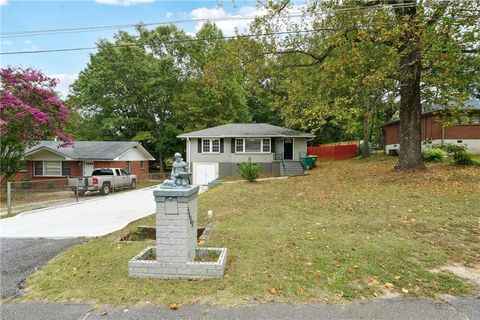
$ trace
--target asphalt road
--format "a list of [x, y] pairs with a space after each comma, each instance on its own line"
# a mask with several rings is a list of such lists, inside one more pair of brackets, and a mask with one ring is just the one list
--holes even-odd
[[426, 320], [432, 319], [439, 320], [467, 320], [480, 319], [480, 297], [465, 297], [463, 298], [454, 298], [444, 302], [422, 299], [379, 299], [374, 301], [360, 302], [355, 302], [343, 305], [309, 304], [300, 305], [296, 304], [272, 303], [225, 308], [221, 307], [210, 307], [203, 305], [194, 305], [182, 306], [177, 310], [173, 311], [166, 307], [157, 307], [146, 305], [130, 307], [113, 307], [103, 306], [97, 307], [93, 304], [69, 304], [36, 302], [7, 304], [1, 305], [1, 320], [22, 320], [26, 319], [47, 320], [91, 320], [95, 319], [130, 320], [149, 319], [147, 320], [190, 319], [253, 319], [257, 320], [266, 319], [345, 319]]
[[2, 299], [9, 296], [19, 296], [24, 286], [24, 282], [26, 278], [48, 262], [52, 258], [59, 253], [65, 250], [72, 245], [84, 241], [81, 237], [77, 239], [54, 240], [50, 239], [0, 239], [0, 266], [1, 270], [0, 285], [0, 291]]

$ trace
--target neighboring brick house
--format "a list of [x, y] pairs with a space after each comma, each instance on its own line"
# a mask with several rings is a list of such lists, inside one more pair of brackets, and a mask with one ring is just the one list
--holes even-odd
[[[445, 127], [442, 127], [439, 123], [440, 117], [453, 117], [446, 114], [445, 109], [439, 106], [435, 106], [429, 111], [423, 113], [421, 119], [421, 140], [423, 141], [422, 148], [434, 144], [446, 143], [466, 146], [469, 152], [474, 153], [480, 153], [480, 99], [470, 99], [465, 104], [466, 115], [456, 118], [449, 118], [454, 123], [460, 123]], [[385, 140], [385, 150], [387, 154], [396, 154], [400, 148], [399, 131], [399, 126], [400, 122], [398, 119], [390, 121], [384, 124]]]
[[86, 176], [90, 175], [95, 168], [111, 167], [122, 168], [131, 173], [137, 175], [138, 180], [147, 180], [149, 171], [149, 161], [154, 159], [150, 153], [138, 142], [124, 141], [75, 141], [72, 146], [64, 147], [59, 147], [59, 141], [42, 141], [33, 147], [26, 150], [25, 157], [26, 163], [22, 170], [14, 176], [14, 180], [18, 181], [23, 180], [36, 180], [62, 178], [67, 177]]

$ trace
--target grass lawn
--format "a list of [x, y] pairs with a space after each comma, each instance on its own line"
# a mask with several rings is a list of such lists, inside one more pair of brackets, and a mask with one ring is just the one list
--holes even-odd
[[121, 231], [72, 247], [56, 257], [44, 268], [29, 278], [25, 299], [68, 300], [85, 300], [111, 304], [127, 304], [143, 302], [158, 304], [198, 302], [216, 304], [231, 304], [271, 301], [308, 302], [320, 301], [337, 302], [355, 299], [368, 299], [388, 293], [415, 296], [439, 297], [443, 294], [461, 295], [478, 292], [478, 288], [448, 272], [432, 273], [431, 269], [454, 263], [476, 268], [480, 259], [480, 169], [476, 167], [462, 167], [446, 164], [429, 165], [428, 172], [398, 173], [391, 171], [396, 158], [376, 156], [366, 160], [351, 160], [323, 163], [306, 176], [252, 183], [225, 184], [199, 196], [199, 225], [208, 223], [207, 210], [213, 210], [215, 228], [211, 239], [204, 245], [227, 247], [229, 258], [226, 276], [222, 279], [205, 281], [132, 279], [127, 276], [127, 261], [152, 242], [118, 243], [115, 239], [137, 225], [155, 224], [153, 215], [136, 222]]
[[156, 180], [144, 180], [146, 181], [141, 181], [137, 182], [137, 189], [139, 189], [161, 184], [164, 181]]

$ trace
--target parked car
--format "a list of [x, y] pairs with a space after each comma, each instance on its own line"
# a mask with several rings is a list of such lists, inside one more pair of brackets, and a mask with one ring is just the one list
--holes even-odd
[[120, 168], [98, 168], [94, 169], [91, 176], [77, 177], [68, 179], [68, 187], [76, 194], [82, 196], [88, 191], [100, 191], [101, 193], [106, 195], [115, 190], [127, 188], [136, 189], [137, 179], [136, 175], [132, 175]]

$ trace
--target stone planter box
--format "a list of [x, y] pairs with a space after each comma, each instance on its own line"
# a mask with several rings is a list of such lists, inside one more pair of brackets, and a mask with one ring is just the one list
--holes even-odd
[[196, 248], [196, 256], [199, 257], [213, 253], [218, 254], [218, 258], [216, 261], [208, 262], [199, 262], [193, 261], [184, 263], [166, 262], [157, 262], [155, 259], [151, 260], [145, 260], [146, 257], [153, 256], [156, 258], [156, 249], [154, 246], [150, 246], [129, 261], [129, 275], [133, 277], [150, 277], [166, 279], [179, 279], [183, 278], [194, 279], [200, 279], [219, 278], [223, 276], [227, 260], [227, 248]]

